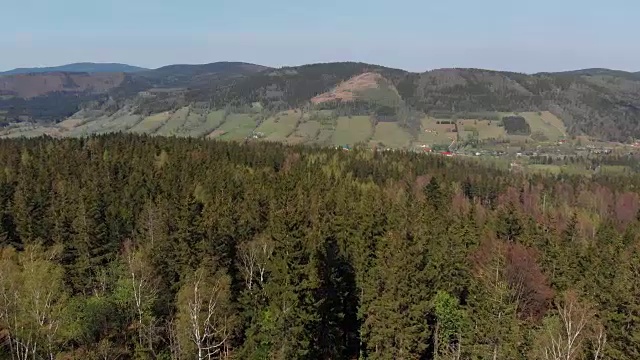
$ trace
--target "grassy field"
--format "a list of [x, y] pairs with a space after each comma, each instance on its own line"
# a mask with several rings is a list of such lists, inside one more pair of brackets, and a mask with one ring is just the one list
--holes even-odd
[[[454, 132], [455, 126], [450, 119], [438, 119], [426, 116], [421, 120], [421, 131], [414, 137], [396, 123], [382, 122], [373, 127], [369, 116], [340, 117], [336, 120], [331, 110], [321, 110], [303, 114], [298, 110], [283, 111], [258, 123], [256, 114], [226, 114], [224, 110], [209, 111], [203, 108], [184, 107], [173, 112], [166, 112], [143, 117], [124, 110], [112, 115], [99, 116], [99, 111], [82, 111], [56, 125], [44, 127], [20, 125], [4, 129], [0, 136], [37, 136], [42, 134], [77, 137], [123, 131], [124, 132], [154, 134], [168, 136], [185, 136], [215, 138], [223, 140], [240, 140], [252, 135], [253, 131], [262, 133], [266, 140], [283, 142], [291, 144], [308, 143], [323, 145], [354, 145], [361, 142], [374, 146], [381, 144], [386, 147], [397, 148], [425, 145], [432, 146], [441, 145], [448, 146], [456, 137], [462, 144], [469, 134], [477, 134], [480, 140], [497, 139], [509, 139], [512, 146], [532, 147], [540, 143], [550, 143], [566, 137], [566, 130], [561, 120], [549, 112], [495, 113], [499, 117], [511, 115], [523, 116], [531, 128], [532, 136], [507, 135], [499, 121], [478, 119], [456, 119], [458, 132]], [[490, 150], [492, 145], [488, 143], [481, 146]]]
[[137, 125], [141, 121], [142, 117], [139, 115], [129, 114], [124, 114], [120, 116], [111, 117], [109, 121], [99, 130], [94, 133], [98, 134], [102, 134], [114, 132], [125, 132]]
[[223, 121], [225, 112], [224, 110], [208, 111], [200, 116], [200, 123], [197, 127], [189, 129], [189, 136], [199, 137], [203, 137], [208, 135], [212, 133], [216, 128], [218, 128]]
[[564, 122], [559, 118], [551, 113], [547, 111], [543, 111], [540, 117], [541, 121], [545, 124], [545, 126], [551, 127], [556, 131], [563, 137], [567, 137], [567, 131]]
[[540, 141], [548, 141], [555, 142], [565, 137], [566, 135], [566, 129], [561, 119], [560, 119], [548, 111], [542, 112], [533, 112], [511, 113], [501, 113], [500, 117], [517, 115], [524, 117], [531, 128], [531, 133], [535, 139], [537, 137], [533, 134], [538, 133], [544, 135], [541, 139], [536, 139]]
[[500, 121], [479, 119], [457, 119], [458, 133], [452, 132], [454, 125], [450, 124], [438, 124], [441, 120], [428, 117], [422, 119], [422, 129], [416, 143], [429, 145], [450, 143], [452, 139], [458, 136], [460, 140], [465, 140], [468, 134], [477, 132], [479, 140], [498, 139], [507, 138], [512, 142], [518, 144], [530, 143], [534, 141], [541, 142], [555, 142], [566, 136], [566, 130], [561, 120], [549, 112], [544, 112], [504, 113], [496, 114], [501, 117], [517, 115], [524, 117], [531, 128], [532, 136], [511, 135], [507, 135], [504, 129], [500, 124]]
[[114, 119], [106, 115], [95, 119], [86, 119], [82, 124], [71, 129], [66, 133], [67, 136], [76, 137], [88, 136], [92, 134], [99, 133], [110, 128], [111, 122]]
[[176, 132], [176, 136], [193, 137], [197, 137], [202, 136], [200, 128], [205, 124], [206, 120], [206, 110], [200, 110], [190, 109], [190, 110], [183, 125]]
[[438, 124], [439, 119], [428, 117], [422, 118], [422, 127], [417, 139], [417, 143], [431, 146], [436, 145], [450, 144], [452, 141], [458, 134], [451, 131], [455, 126], [452, 124]]
[[3, 138], [18, 138], [25, 137], [29, 138], [32, 137], [36, 137], [44, 135], [55, 135], [55, 130], [57, 129], [51, 128], [40, 127], [30, 126], [19, 126], [7, 130], [0, 136]]
[[330, 129], [320, 129], [315, 140], [313, 142], [316, 144], [326, 146], [333, 145], [333, 141], [334, 131]]
[[372, 146], [381, 143], [386, 147], [399, 148], [405, 148], [409, 147], [413, 137], [404, 129], [394, 122], [380, 122], [376, 125], [374, 134], [371, 140]]
[[379, 105], [395, 107], [399, 106], [403, 102], [400, 96], [395, 89], [388, 86], [386, 83], [376, 88], [372, 88], [357, 92], [357, 97], [361, 99], [375, 103]]
[[523, 135], [507, 135], [506, 138], [509, 139], [511, 145], [524, 145], [533, 141], [530, 137], [531, 136]]
[[146, 133], [151, 134], [155, 132], [167, 122], [171, 115], [169, 112], [167, 112], [156, 114], [146, 117], [141, 121], [129, 130], [129, 132], [136, 133]]
[[214, 138], [218, 138], [222, 140], [241, 140], [251, 135], [257, 124], [255, 117], [250, 114], [230, 114], [215, 132], [217, 132], [217, 136], [213, 136]]
[[82, 124], [84, 120], [80, 118], [69, 118], [57, 124], [57, 126], [63, 134], [69, 131]]
[[287, 142], [292, 143], [312, 142], [316, 140], [321, 128], [321, 124], [316, 121], [306, 121], [300, 123], [293, 133], [288, 137]]
[[477, 119], [462, 119], [464, 120], [459, 120], [459, 124], [462, 124], [463, 129], [465, 129], [465, 133], [472, 132], [474, 128], [478, 133], [478, 140], [493, 139], [498, 139], [506, 136], [506, 133], [503, 127], [499, 126], [498, 127], [499, 121], [493, 121]]
[[360, 142], [368, 142], [373, 134], [374, 130], [369, 116], [355, 116], [351, 117], [341, 117], [338, 119], [336, 129], [332, 137], [332, 143], [335, 145], [348, 145], [352, 146]]
[[169, 117], [168, 121], [155, 132], [155, 134], [165, 136], [175, 136], [179, 134], [181, 129], [186, 122], [189, 114], [189, 107], [184, 107], [177, 110]]
[[296, 129], [296, 126], [300, 117], [300, 113], [291, 110], [279, 113], [276, 116], [270, 117], [260, 124], [255, 131], [264, 134], [266, 140], [273, 141], [285, 141], [289, 136], [293, 134]]

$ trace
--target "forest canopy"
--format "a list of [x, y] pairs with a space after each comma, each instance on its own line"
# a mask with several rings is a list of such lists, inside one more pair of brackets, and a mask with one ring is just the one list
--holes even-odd
[[23, 359], [621, 359], [640, 358], [640, 288], [637, 281], [640, 269], [639, 177], [633, 176], [596, 175], [592, 177], [513, 174], [476, 161], [402, 152], [348, 151], [257, 142], [241, 143], [126, 135], [113, 135], [78, 139], [0, 140], [0, 358]]

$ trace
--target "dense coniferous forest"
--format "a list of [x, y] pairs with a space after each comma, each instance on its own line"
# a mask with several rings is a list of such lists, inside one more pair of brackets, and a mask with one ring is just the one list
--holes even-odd
[[0, 150], [0, 359], [636, 359], [640, 358], [640, 232], [638, 178], [629, 176], [572, 177], [512, 174], [475, 161], [399, 152], [346, 151], [265, 143], [232, 143], [140, 136], [113, 135], [80, 139], [1, 140]]

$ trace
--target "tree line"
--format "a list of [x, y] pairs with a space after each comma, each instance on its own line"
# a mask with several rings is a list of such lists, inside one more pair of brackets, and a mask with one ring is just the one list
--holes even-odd
[[640, 258], [639, 177], [606, 175], [590, 177], [513, 174], [478, 162], [403, 152], [348, 151], [257, 142], [238, 143], [128, 135], [112, 135], [78, 139], [0, 140], [0, 358], [15, 359], [605, 359], [637, 359], [640, 354], [638, 316]]

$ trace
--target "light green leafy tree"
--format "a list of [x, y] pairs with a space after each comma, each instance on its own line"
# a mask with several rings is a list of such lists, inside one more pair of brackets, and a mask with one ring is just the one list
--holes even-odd
[[445, 358], [459, 359], [461, 352], [461, 334], [466, 317], [464, 312], [460, 307], [458, 299], [443, 291], [439, 291], [435, 296], [433, 300], [433, 306], [436, 319], [436, 327], [434, 337], [434, 359]]
[[128, 314], [137, 332], [136, 352], [139, 358], [158, 358], [154, 345], [158, 338], [160, 329], [159, 322], [152, 310], [158, 298], [159, 280], [150, 261], [149, 248], [135, 247], [131, 242], [125, 242], [125, 249], [122, 259], [122, 268], [114, 296], [122, 308], [128, 310]]
[[12, 356], [17, 360], [43, 358], [54, 359], [61, 341], [59, 331], [63, 317], [62, 315], [67, 298], [63, 283], [63, 268], [53, 261], [59, 252], [55, 248], [45, 252], [40, 246], [29, 246], [22, 252], [17, 252], [12, 248], [4, 248], [0, 254], [0, 328], [8, 329], [8, 335]]

